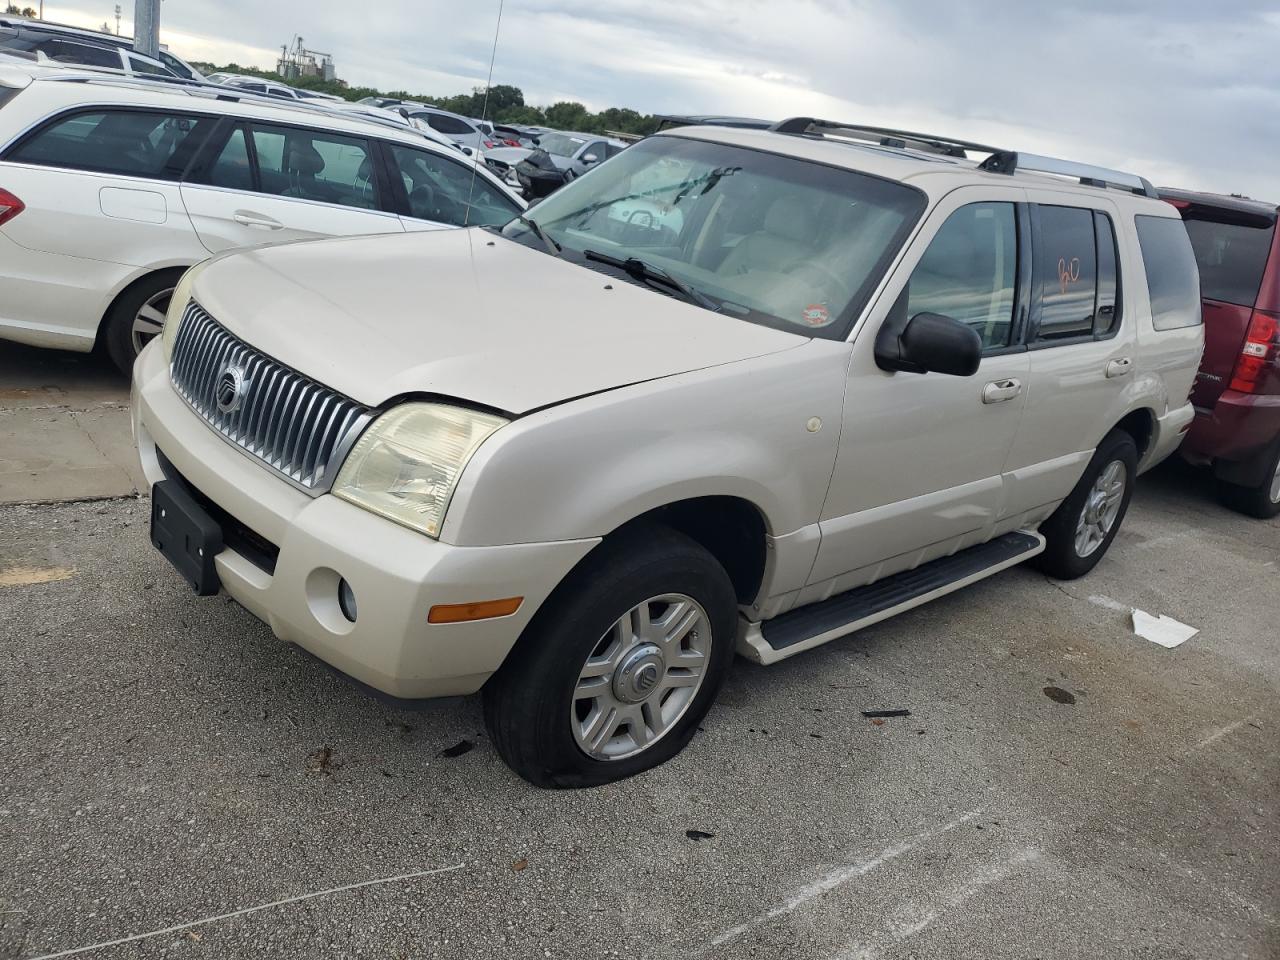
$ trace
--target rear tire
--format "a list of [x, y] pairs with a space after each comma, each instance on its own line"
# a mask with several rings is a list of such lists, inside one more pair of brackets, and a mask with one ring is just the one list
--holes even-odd
[[1262, 519], [1269, 519], [1280, 514], [1280, 440], [1271, 449], [1263, 473], [1263, 479], [1256, 485], [1247, 487], [1220, 481], [1219, 486], [1219, 497], [1225, 505], [1241, 513]]
[[1040, 570], [1057, 579], [1067, 580], [1079, 578], [1093, 569], [1104, 555], [1117, 534], [1132, 496], [1138, 457], [1137, 447], [1131, 435], [1115, 428], [1103, 438], [1074, 490], [1039, 528], [1047, 541], [1046, 550], [1032, 561]]
[[137, 281], [120, 294], [107, 314], [102, 335], [102, 344], [107, 354], [118, 369], [128, 377], [141, 348], [160, 333], [173, 291], [185, 269], [178, 268], [156, 272]]
[[625, 778], [662, 764], [683, 749], [710, 708], [726, 676], [736, 643], [737, 608], [734, 590], [722, 566], [700, 544], [670, 529], [654, 526], [632, 531], [602, 545], [563, 583], [539, 611], [503, 665], [483, 689], [485, 724], [499, 754], [516, 773], [537, 787], [594, 787]]

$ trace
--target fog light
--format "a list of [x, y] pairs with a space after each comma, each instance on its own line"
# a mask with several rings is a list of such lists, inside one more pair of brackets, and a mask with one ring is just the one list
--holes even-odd
[[344, 579], [340, 579], [338, 586], [338, 597], [340, 610], [345, 618], [352, 623], [356, 622], [357, 614], [356, 599], [349, 583]]

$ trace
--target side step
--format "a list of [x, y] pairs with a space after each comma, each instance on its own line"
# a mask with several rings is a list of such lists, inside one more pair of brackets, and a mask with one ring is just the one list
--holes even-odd
[[790, 611], [766, 622], [748, 624], [739, 649], [751, 659], [767, 664], [861, 629], [1007, 569], [1042, 552], [1046, 541], [1038, 532], [1016, 531], [875, 582]]

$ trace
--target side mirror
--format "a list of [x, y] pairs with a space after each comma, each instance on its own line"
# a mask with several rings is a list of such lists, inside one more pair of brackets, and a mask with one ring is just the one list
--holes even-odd
[[982, 350], [981, 338], [972, 328], [950, 317], [931, 313], [919, 313], [899, 329], [890, 316], [877, 336], [875, 351], [877, 365], [887, 370], [921, 373], [931, 372], [966, 377], [976, 373], [981, 362]]
[[410, 115], [408, 109], [405, 107], [400, 107], [398, 111], [403, 118], [408, 119]]
[[584, 165], [591, 165], [597, 163], [599, 159], [595, 153], [588, 153], [583, 155], [581, 159]]

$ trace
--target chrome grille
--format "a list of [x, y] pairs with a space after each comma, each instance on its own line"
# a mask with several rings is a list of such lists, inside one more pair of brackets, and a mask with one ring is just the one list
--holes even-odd
[[[345, 453], [371, 417], [369, 409], [279, 363], [234, 337], [192, 300], [185, 309], [172, 354], [170, 373], [175, 389], [201, 418], [229, 441], [276, 470], [295, 485], [315, 495], [328, 489]], [[233, 402], [220, 403], [220, 386]]]

